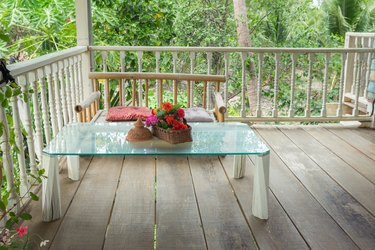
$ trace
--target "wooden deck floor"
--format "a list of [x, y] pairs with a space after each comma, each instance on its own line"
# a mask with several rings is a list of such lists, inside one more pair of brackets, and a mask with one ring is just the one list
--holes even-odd
[[61, 172], [61, 188], [64, 218], [50, 223], [41, 222], [41, 203], [33, 203], [30, 208], [34, 218], [29, 226], [30, 232], [50, 241], [50, 249], [158, 249], [353, 249], [375, 249], [375, 130], [312, 126], [300, 127], [254, 126], [255, 130], [271, 148], [269, 207], [269, 219], [264, 221], [251, 217], [253, 162], [253, 157], [248, 157], [245, 177], [238, 180], [232, 179], [232, 157], [159, 157], [155, 160], [151, 157], [81, 157], [81, 182], [69, 181], [65, 167]]

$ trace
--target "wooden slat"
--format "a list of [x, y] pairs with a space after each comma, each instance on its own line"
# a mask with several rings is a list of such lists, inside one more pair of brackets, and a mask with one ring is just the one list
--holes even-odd
[[269, 218], [266, 222], [253, 217], [251, 207], [252, 203], [254, 164], [246, 157], [246, 167], [245, 176], [241, 179], [233, 179], [231, 175], [233, 171], [233, 156], [227, 156], [220, 159], [238, 199], [249, 223], [260, 249], [308, 249], [307, 245], [290, 219], [281, 206], [272, 192], [269, 192]]
[[[312, 249], [339, 249], [343, 248], [348, 249], [352, 248], [357, 250], [357, 248], [354, 244], [325, 210], [307, 190], [288, 168], [275, 152], [279, 149], [279, 147], [275, 148], [265, 136], [262, 140], [266, 140], [268, 145], [271, 149], [270, 187], [276, 197], [305, 240]], [[267, 130], [266, 128], [257, 128], [257, 134]], [[268, 129], [272, 130], [275, 128], [270, 128]]]
[[225, 176], [218, 157], [189, 157], [189, 162], [190, 166], [202, 221], [208, 249], [255, 249], [256, 247], [253, 236], [233, 194], [230, 184]]
[[175, 73], [177, 74], [169, 73], [157, 73], [135, 72], [89, 72], [89, 79], [144, 79], [157, 80], [161, 79], [168, 80], [176, 80], [181, 81], [185, 80], [185, 81], [189, 80], [194, 81], [216, 81], [225, 82], [226, 78], [222, 75], [211, 75], [195, 74]]
[[203, 97], [202, 95], [203, 103], [203, 108], [206, 108], [207, 106], [207, 81], [204, 81], [203, 90]]
[[[338, 136], [345, 141], [361, 151], [362, 152], [375, 161], [375, 148], [375, 144], [370, 142], [363, 138], [359, 137], [349, 129], [336, 129], [334, 128], [329, 130]], [[375, 162], [374, 163], [373, 167], [374, 165], [375, 167]]]
[[[281, 131], [286, 135], [315, 162], [332, 178], [346, 190], [374, 215], [375, 215], [375, 192], [375, 185], [365, 178], [344, 161], [321, 144], [301, 128], [292, 128], [287, 129], [285, 128]], [[362, 232], [358, 228], [357, 231], [363, 235], [366, 235], [366, 232]], [[365, 211], [365, 217], [372, 218]], [[374, 232], [375, 230], [375, 220], [373, 220]], [[361, 211], [364, 212], [362, 208], [357, 212]], [[366, 225], [363, 221], [362, 225]], [[361, 217], [357, 215], [356, 218]]]
[[327, 130], [322, 128], [312, 127], [305, 127], [304, 129], [308, 132], [319, 141], [319, 142], [341, 158], [374, 184], [375, 184], [375, 174], [374, 161], [351, 145], [347, 143], [336, 135]]
[[375, 130], [370, 128], [356, 128], [358, 129], [353, 129], [352, 132], [356, 133], [356, 134], [361, 136], [363, 138], [375, 144]]
[[[49, 240], [47, 247], [49, 247], [52, 242], [63, 219], [58, 220], [46, 223], [42, 221], [42, 201], [41, 199], [37, 202], [31, 202], [28, 208], [29, 212], [32, 216], [32, 221], [26, 221], [25, 223], [28, 227], [29, 232], [33, 235], [39, 235], [44, 239]], [[70, 206], [71, 202], [72, 201], [81, 182], [81, 181], [73, 181], [68, 178], [68, 174], [66, 164], [66, 158], [60, 163], [61, 169], [60, 173], [61, 201], [61, 206], [62, 214], [65, 215]], [[80, 172], [81, 180], [84, 178], [87, 169], [91, 161], [92, 157], [80, 157]], [[39, 249], [39, 239], [35, 239], [31, 238], [29, 249]], [[41, 197], [41, 189], [38, 196]]]
[[116, 193], [116, 198], [111, 217], [108, 227], [105, 240], [104, 249], [153, 249], [154, 246], [155, 196], [154, 184], [155, 180], [155, 161], [154, 157], [125, 157], [118, 189]]
[[157, 187], [156, 214], [156, 249], [206, 249], [206, 244], [204, 238], [202, 227], [195, 196], [189, 168], [189, 165], [186, 157], [158, 157], [157, 162], [157, 179], [156, 177]]
[[[360, 204], [332, 179], [314, 162], [292, 142], [283, 134], [279, 130], [275, 129], [269, 130], [265, 129], [263, 130], [258, 130], [262, 137], [272, 144], [272, 149], [274, 149], [278, 155], [298, 179], [334, 220], [342, 228], [350, 235], [350, 239], [346, 234], [341, 235], [341, 239], [334, 237], [338, 241], [334, 243], [339, 248], [356, 248], [356, 245], [366, 248], [375, 242], [371, 242], [371, 237], [361, 237], [357, 230], [364, 230], [373, 229], [374, 225], [371, 225], [371, 217], [366, 221], [369, 214]], [[323, 233], [327, 234], [330, 232], [320, 229]], [[361, 225], [362, 221], [365, 224], [363, 229]]]
[[52, 249], [102, 249], [105, 236], [106, 228], [110, 215], [121, 169], [123, 157], [112, 156], [109, 162], [107, 157], [94, 157], [84, 178], [59, 229], [52, 245]]

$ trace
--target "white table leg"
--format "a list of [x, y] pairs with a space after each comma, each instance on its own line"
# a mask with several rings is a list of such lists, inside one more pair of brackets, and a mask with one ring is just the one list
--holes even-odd
[[67, 156], [67, 161], [68, 173], [68, 177], [72, 180], [78, 181], [80, 177], [79, 170], [80, 166], [79, 165], [79, 156]]
[[270, 165], [269, 157], [269, 153], [264, 155], [260, 155], [256, 158], [256, 162], [253, 185], [253, 193], [252, 212], [254, 216], [263, 219], [268, 219], [268, 198], [269, 176], [269, 163]]
[[47, 179], [43, 179], [42, 184], [42, 219], [47, 222], [61, 218], [61, 207], [60, 186], [58, 170], [58, 161], [56, 156], [51, 156], [47, 154], [43, 154], [43, 165]]
[[245, 172], [246, 155], [234, 155], [233, 168], [233, 174], [234, 178], [238, 179], [243, 177]]

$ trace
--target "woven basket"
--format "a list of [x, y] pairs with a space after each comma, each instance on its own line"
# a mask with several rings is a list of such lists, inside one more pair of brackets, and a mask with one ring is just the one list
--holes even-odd
[[156, 126], [153, 126], [153, 135], [159, 138], [172, 144], [184, 143], [185, 142], [190, 142], [192, 141], [192, 137], [191, 132], [192, 129], [189, 125], [187, 129], [179, 130], [173, 130], [171, 129], [167, 130]]

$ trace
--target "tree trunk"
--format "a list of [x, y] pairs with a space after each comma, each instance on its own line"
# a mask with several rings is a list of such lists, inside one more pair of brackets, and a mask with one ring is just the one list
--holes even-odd
[[[237, 33], [238, 45], [241, 47], [251, 47], [251, 43], [250, 38], [248, 26], [247, 11], [245, 0], [233, 0], [234, 8], [234, 14], [236, 22], [237, 29]], [[250, 110], [251, 114], [255, 114], [257, 98], [256, 88], [257, 80], [254, 62], [250, 62], [250, 66], [247, 72], [251, 79], [249, 85], [246, 85], [246, 89], [247, 89], [250, 106]]]

